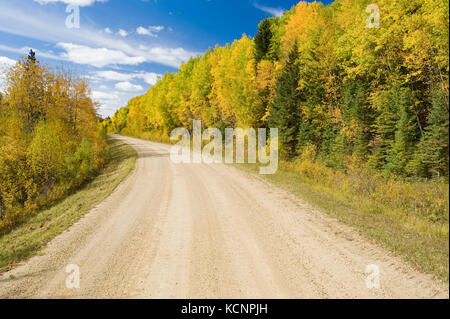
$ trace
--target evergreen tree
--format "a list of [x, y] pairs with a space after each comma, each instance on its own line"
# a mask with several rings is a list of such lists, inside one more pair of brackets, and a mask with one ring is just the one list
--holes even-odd
[[255, 57], [256, 63], [265, 58], [268, 53], [269, 53], [271, 42], [272, 37], [271, 24], [270, 18], [264, 20], [259, 24], [258, 28], [258, 32], [254, 39], [255, 53]]
[[299, 132], [300, 118], [300, 108], [299, 106], [302, 99], [301, 93], [298, 89], [298, 84], [300, 75], [300, 71], [297, 62], [299, 56], [297, 43], [295, 43], [289, 55], [288, 60], [280, 76], [277, 81], [276, 88], [276, 94], [271, 106], [269, 120], [270, 127], [278, 128], [279, 130], [280, 141], [284, 148], [288, 157], [293, 158], [296, 154], [297, 136]]
[[36, 61], [35, 52], [31, 49], [30, 49], [28, 57], [28, 61], [29, 60], [33, 62], [35, 62]]
[[396, 126], [395, 139], [392, 147], [388, 154], [386, 167], [387, 171], [403, 177], [407, 176], [407, 167], [412, 158], [414, 148], [417, 138], [417, 124], [414, 115], [411, 111], [409, 103], [406, 102], [410, 100], [410, 95], [408, 90], [404, 89], [401, 93], [401, 96], [399, 108], [399, 120]]
[[402, 89], [400, 82], [396, 81], [389, 89], [380, 93], [374, 101], [375, 108], [379, 110], [379, 115], [376, 120], [375, 125], [375, 139], [373, 143], [374, 151], [369, 163], [370, 166], [375, 169], [382, 169], [386, 167], [388, 160], [388, 155], [392, 153], [391, 150], [395, 142], [397, 128], [400, 120], [400, 112], [407, 107], [410, 102], [410, 96], [403, 87]]
[[434, 93], [432, 99], [432, 108], [427, 119], [428, 125], [425, 130], [425, 133], [420, 143], [413, 162], [410, 166], [412, 170], [414, 170], [417, 175], [425, 177], [448, 177], [449, 173], [449, 112], [448, 105], [446, 101], [446, 97], [442, 91]]
[[373, 111], [369, 106], [367, 100], [367, 88], [363, 81], [354, 80], [352, 79], [347, 82], [344, 86], [343, 90], [342, 107], [342, 116], [348, 132], [345, 134], [349, 137], [343, 140], [347, 146], [348, 155], [353, 155], [363, 159], [368, 155], [369, 149], [369, 144], [373, 137], [372, 128], [373, 121], [374, 116]]

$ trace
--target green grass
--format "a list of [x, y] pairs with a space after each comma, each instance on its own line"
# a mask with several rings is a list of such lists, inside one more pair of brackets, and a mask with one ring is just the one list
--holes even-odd
[[[257, 175], [273, 184], [294, 194], [314, 205], [329, 215], [358, 230], [363, 236], [372, 240], [385, 247], [395, 255], [401, 256], [421, 271], [430, 274], [443, 281], [448, 282], [449, 278], [449, 251], [448, 220], [441, 223], [435, 223], [414, 215], [413, 211], [405, 214], [386, 204], [372, 199], [362, 194], [343, 193], [342, 189], [329, 187], [320, 183], [320, 181], [312, 181], [306, 178], [286, 163], [280, 162], [280, 167], [277, 173], [273, 175]], [[259, 165], [237, 164], [236, 167], [254, 175], [258, 174]]]
[[9, 233], [0, 237], [0, 272], [7, 271], [16, 264], [34, 255], [52, 239], [67, 229], [75, 223], [86, 213], [97, 204], [102, 201], [115, 190], [119, 183], [125, 179], [134, 167], [137, 154], [132, 147], [118, 140], [114, 139], [108, 138], [108, 142], [110, 149], [107, 163], [98, 175], [81, 189], [73, 193], [50, 208], [42, 210], [36, 213]]

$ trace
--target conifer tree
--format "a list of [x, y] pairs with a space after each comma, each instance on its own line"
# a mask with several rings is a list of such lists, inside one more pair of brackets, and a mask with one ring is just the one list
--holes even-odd
[[446, 177], [448, 180], [449, 170], [449, 111], [444, 93], [440, 91], [433, 94], [432, 101], [432, 108], [427, 119], [428, 125], [425, 130], [425, 133], [420, 143], [414, 159], [414, 162], [411, 166], [419, 176], [428, 177]]
[[410, 95], [408, 90], [404, 89], [401, 93], [401, 97], [399, 107], [399, 120], [396, 126], [396, 129], [394, 143], [388, 154], [386, 168], [388, 172], [392, 172], [396, 175], [405, 177], [407, 174], [407, 167], [412, 158], [414, 148], [417, 138], [417, 126], [416, 121], [408, 103], [406, 102], [410, 100]]
[[258, 32], [254, 38], [255, 50], [255, 57], [256, 63], [265, 58], [269, 52], [271, 43], [272, 35], [270, 18], [264, 20], [259, 24], [258, 28]]
[[300, 103], [302, 99], [301, 93], [298, 89], [298, 84], [300, 75], [300, 71], [297, 62], [299, 56], [297, 43], [295, 43], [289, 55], [288, 60], [280, 76], [277, 81], [276, 88], [276, 94], [271, 106], [269, 120], [270, 127], [277, 128], [279, 129], [280, 141], [284, 148], [287, 154], [287, 156], [291, 158], [295, 156], [297, 144], [297, 136], [299, 131], [300, 119]]
[[28, 60], [34, 62], [36, 61], [35, 52], [31, 49], [30, 49], [28, 57]]
[[380, 93], [374, 101], [374, 105], [378, 109], [379, 113], [375, 123], [375, 139], [373, 143], [374, 147], [374, 152], [368, 164], [373, 168], [378, 169], [382, 169], [386, 167], [388, 160], [387, 158], [390, 153], [395, 141], [397, 126], [399, 122], [401, 109], [404, 109], [410, 100], [409, 96], [401, 85], [399, 81], [395, 81], [390, 88]]

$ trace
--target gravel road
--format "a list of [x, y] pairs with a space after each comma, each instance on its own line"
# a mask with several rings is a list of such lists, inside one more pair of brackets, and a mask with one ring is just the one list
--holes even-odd
[[[0, 277], [0, 298], [335, 298], [449, 298], [448, 285], [434, 280], [429, 276], [420, 273], [399, 258], [391, 256], [387, 251], [364, 239], [354, 230], [333, 219], [291, 194], [276, 188], [256, 177], [252, 177], [230, 166], [219, 164], [174, 164], [169, 159], [169, 146], [132, 138], [115, 136], [135, 147], [139, 155], [135, 170], [106, 200], [93, 209], [75, 225], [49, 243], [41, 253]], [[78, 265], [80, 272], [80, 288], [67, 289], [66, 279], [75, 273], [66, 273], [67, 265]], [[376, 265], [379, 270], [380, 288], [368, 288], [366, 282], [369, 275], [366, 271], [367, 265]]]

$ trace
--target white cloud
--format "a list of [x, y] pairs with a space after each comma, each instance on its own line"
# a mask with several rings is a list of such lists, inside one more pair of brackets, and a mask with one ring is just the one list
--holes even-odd
[[119, 29], [119, 30], [116, 34], [121, 36], [124, 37], [128, 36], [128, 32], [122, 29]]
[[6, 74], [8, 70], [11, 66], [15, 65], [16, 61], [6, 57], [2, 56], [0, 56], [0, 92], [1, 92], [5, 90], [6, 78]]
[[140, 56], [129, 56], [121, 51], [116, 50], [112, 50], [105, 48], [93, 48], [81, 45], [78, 45], [70, 43], [58, 43], [57, 46], [62, 48], [67, 52], [62, 53], [62, 57], [72, 62], [80, 64], [86, 64], [91, 65], [97, 67], [104, 67], [108, 65], [115, 65], [113, 64], [122, 65], [137, 65], [141, 63], [145, 62], [145, 58]]
[[128, 92], [135, 92], [142, 91], [145, 89], [140, 85], [135, 85], [129, 82], [120, 82], [115, 85], [115, 87], [116, 89]]
[[190, 57], [194, 55], [193, 53], [189, 52], [182, 48], [174, 48], [176, 49], [171, 48], [153, 47], [148, 50], [145, 55], [148, 61], [160, 63], [165, 65], [172, 66], [178, 68], [182, 61], [187, 61]]
[[58, 43], [57, 46], [63, 48], [66, 52], [61, 54], [61, 57], [74, 63], [91, 65], [97, 67], [104, 67], [110, 65], [137, 65], [146, 62], [154, 62], [174, 67], [178, 67], [182, 61], [186, 61], [194, 54], [181, 48], [172, 49], [170, 48], [155, 47], [140, 51], [134, 51], [135, 56], [130, 56], [119, 50], [113, 50], [106, 48], [94, 48], [86, 46], [69, 43]]
[[[118, 51], [119, 61], [113, 61], [111, 58], [104, 62], [94, 56], [92, 62], [88, 59], [83, 59], [72, 56], [71, 52], [65, 52], [51, 55], [53, 54], [42, 52], [37, 52], [40, 56], [58, 60], [73, 60], [77, 63], [96, 65], [122, 64], [124, 58], [126, 63], [133, 64], [141, 63], [142, 61], [151, 62], [173, 67], [177, 69], [182, 61], [187, 61], [191, 56], [195, 56], [197, 52], [189, 51], [183, 48], [169, 48], [155, 44], [153, 47], [145, 47], [143, 44], [128, 38], [117, 38], [111, 34], [107, 34], [103, 29], [95, 29], [85, 26], [80, 29], [70, 29], [63, 27], [65, 17], [56, 16], [45, 10], [41, 10], [36, 14], [29, 14], [25, 11], [21, 10], [14, 2], [6, 2], [0, 1], [0, 31], [6, 33], [25, 37], [51, 43], [66, 43], [69, 38], [71, 43], [79, 47], [70, 48], [71, 51], [82, 48], [104, 48], [111, 51]], [[18, 53], [24, 55], [28, 51], [22, 52]]]
[[153, 34], [147, 29], [141, 26], [139, 26], [136, 30], [136, 32], [140, 35], [148, 35], [153, 36]]
[[3, 68], [8, 68], [14, 65], [15, 65], [16, 61], [9, 58], [8, 57], [0, 56], [0, 69]]
[[253, 6], [256, 8], [274, 16], [279, 17], [283, 16], [284, 12], [284, 10], [280, 8], [274, 8], [260, 5], [254, 1]]
[[112, 34], [112, 30], [108, 27], [104, 29], [104, 32], [108, 34]]
[[97, 71], [99, 72], [95, 72], [96, 76], [109, 81], [128, 81], [132, 79], [134, 79], [133, 78], [132, 74], [125, 73], [121, 73], [114, 71]]
[[92, 97], [96, 102], [100, 103], [99, 113], [104, 117], [110, 117], [121, 107], [126, 106], [129, 100], [136, 96], [137, 92], [128, 92], [122, 91], [112, 88], [99, 87], [92, 91]]
[[163, 76], [162, 75], [154, 73], [143, 73], [138, 76], [143, 79], [147, 84], [152, 85], [156, 84], [157, 81], [159, 77]]
[[96, 2], [106, 2], [109, 0], [35, 0], [34, 1], [40, 3], [38, 4], [44, 5], [50, 3], [55, 3], [60, 2], [66, 4], [74, 5], [79, 6], [89, 6], [95, 3]]
[[157, 33], [158, 33], [165, 29], [164, 28], [163, 26], [151, 26], [147, 28], [140, 26], [136, 29], [136, 32], [140, 35], [145, 35], [153, 37], [158, 37]]
[[151, 72], [129, 73], [121, 73], [114, 71], [100, 71], [96, 72], [96, 74], [98, 78], [99, 77], [109, 81], [119, 81], [126, 82], [130, 81], [134, 79], [140, 79], [144, 80], [147, 84], [152, 85], [154, 85], [157, 81], [158, 77], [162, 76], [161, 75], [156, 73]]
[[36, 55], [38, 59], [41, 57], [57, 60], [63, 60], [65, 59], [52, 53], [39, 50], [35, 49], [36, 48], [26, 47], [16, 48], [8, 46], [2, 45], [0, 43], [0, 50], [4, 51], [18, 54], [21, 56], [27, 56], [31, 48], [32, 50], [36, 52]]
[[150, 26], [149, 29], [150, 31], [155, 32], [160, 32], [164, 30], [164, 27], [162, 26]]
[[141, 35], [145, 35], [153, 37], [157, 37], [157, 35], [152, 33], [152, 32], [145, 28], [141, 26], [136, 29], [137, 34]]
[[112, 100], [118, 98], [118, 95], [114, 93], [107, 92], [101, 91], [92, 91], [92, 97], [96, 100]]

